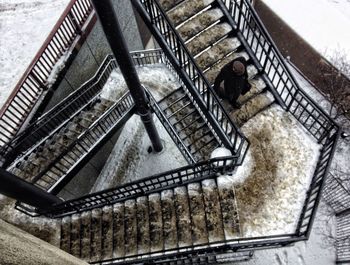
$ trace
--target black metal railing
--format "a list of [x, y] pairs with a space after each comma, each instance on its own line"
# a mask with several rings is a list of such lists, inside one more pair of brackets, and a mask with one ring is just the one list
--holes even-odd
[[[35, 148], [34, 144], [37, 145], [44, 141], [50, 135], [61, 128], [67, 122], [98, 96], [110, 75], [113, 70], [118, 68], [117, 62], [112, 55], [108, 55], [104, 60], [96, 72], [95, 75], [77, 89], [39, 118], [8, 143], [0, 148], [0, 157], [4, 159], [3, 167], [7, 167], [12, 161], [24, 151], [31, 147]], [[159, 49], [153, 50], [131, 52], [131, 54], [133, 61], [136, 66], [141, 66], [158, 63], [162, 63], [169, 66], [169, 64], [165, 58], [163, 52]]]
[[222, 106], [219, 100], [201, 71], [196, 64], [194, 58], [188, 50], [172, 24], [156, 0], [133, 0], [132, 2], [144, 20], [171, 62], [181, 79], [184, 89], [205, 120], [209, 121], [210, 127], [218, 141], [232, 151], [233, 154], [239, 154], [238, 165], [242, 163], [249, 147], [249, 142], [240, 131], [236, 125], [232, 121]]
[[0, 110], [0, 147], [11, 141], [23, 124], [42, 94], [47, 90], [48, 80], [56, 64], [65, 56], [71, 52], [71, 50], [78, 42], [83, 40], [82, 35], [89, 32], [96, 19], [92, 5], [88, 0], [72, 0], [68, 5], [54, 27], [42, 46], [12, 92], [8, 99]]
[[250, 1], [244, 0], [217, 0], [226, 6], [226, 11], [232, 18], [234, 25], [250, 54], [259, 70], [264, 73], [265, 81], [271, 84], [276, 91], [287, 111], [291, 113], [304, 127], [322, 146], [319, 158], [310, 187], [307, 193], [307, 197], [299, 222], [297, 230], [297, 235], [309, 237], [313, 221], [320, 198], [320, 196], [329, 167], [334, 154], [336, 144], [339, 137], [339, 127], [326, 112], [321, 109], [299, 86], [294, 77], [290, 72], [283, 57], [276, 46], [260, 19], [251, 5]]
[[52, 217], [60, 217], [74, 213], [81, 212], [101, 207], [105, 205], [112, 204], [148, 194], [175, 187], [208, 178], [218, 173], [222, 173], [232, 170], [235, 166], [231, 157], [224, 157], [220, 158], [216, 158], [182, 167], [159, 174], [128, 183], [114, 188], [112, 188], [84, 196], [76, 199], [70, 200], [54, 206], [51, 211], [42, 214]]
[[61, 128], [68, 121], [76, 115], [87, 105], [97, 97], [101, 91], [113, 69], [117, 68], [117, 64], [112, 56], [108, 55], [98, 69], [95, 75], [67, 97], [39, 118], [18, 135], [11, 141], [0, 149], [0, 155], [4, 158], [5, 162], [3, 166], [5, 167], [24, 151], [33, 146], [39, 142], [43, 142], [50, 135]]
[[196, 162], [192, 155], [186, 147], [185, 143], [182, 140], [178, 134], [175, 129], [167, 118], [165, 114], [161, 109], [154, 98], [151, 93], [150, 93], [146, 90], [147, 91], [147, 95], [150, 101], [150, 104], [153, 110], [160, 121], [174, 142], [178, 148], [189, 164], [192, 164]]
[[[38, 174], [33, 178], [32, 183], [39, 187], [47, 190], [51, 193], [57, 194], [67, 182], [69, 178], [67, 177], [71, 172], [84, 158], [88, 154], [95, 148], [103, 138], [110, 134], [123, 119], [125, 121], [124, 117], [133, 112], [134, 104], [131, 95], [128, 93], [122, 97], [106, 112], [86, 130], [81, 133], [77, 138], [62, 150], [61, 149], [60, 155], [53, 160]], [[40, 179], [42, 183], [38, 183]], [[47, 189], [47, 185], [49, 185], [49, 189]], [[54, 184], [50, 183], [51, 180]], [[45, 186], [43, 185], [45, 181]]]

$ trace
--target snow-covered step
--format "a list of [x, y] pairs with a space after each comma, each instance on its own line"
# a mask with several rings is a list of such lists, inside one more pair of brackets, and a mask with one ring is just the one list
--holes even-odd
[[125, 118], [132, 114], [133, 108], [132, 100], [129, 94], [125, 94], [119, 101], [115, 102], [107, 100], [101, 99], [92, 104], [88, 110], [82, 111], [79, 115], [75, 117], [60, 130], [50, 137], [39, 147], [32, 150], [20, 160], [12, 164], [8, 170], [13, 172], [15, 175], [20, 176], [33, 183], [42, 189], [57, 192], [65, 185], [65, 182], [68, 177], [73, 177], [76, 168], [84, 164], [89, 153], [95, 151], [97, 146], [101, 140], [112, 135], [113, 129], [126, 119]]
[[160, 0], [158, 1], [159, 3], [165, 11], [167, 11], [174, 7], [181, 2], [185, 0]]
[[185, 0], [176, 6], [167, 13], [169, 18], [174, 23], [172, 24], [177, 25], [185, 21], [191, 17], [207, 7], [209, 5], [215, 1], [213, 0]]
[[187, 149], [196, 161], [201, 161], [209, 158], [211, 153], [219, 144], [212, 131], [190, 99], [182, 88], [180, 88], [163, 99], [159, 104], [160, 107], [168, 120], [175, 130]]
[[202, 13], [182, 25], [177, 29], [180, 35], [184, 41], [185, 41], [193, 37], [200, 32], [211, 25], [215, 22], [219, 20], [223, 15], [222, 11], [218, 8], [214, 8], [216, 9], [209, 9], [209, 10]]
[[221, 242], [234, 237], [240, 233], [234, 189], [224, 183], [218, 187], [216, 178], [200, 181], [131, 199], [111, 205], [104, 206], [80, 213], [76, 213], [62, 218], [61, 223], [61, 240], [60, 247], [65, 251], [88, 262], [100, 262], [105, 260], [118, 259], [115, 261], [121, 263], [125, 260], [138, 259], [159, 251], [171, 253], [177, 253], [177, 247], [197, 247], [195, 245]]
[[196, 61], [198, 65], [203, 71], [213, 65], [220, 60], [221, 60], [227, 55], [233, 52], [239, 47], [241, 46], [241, 45], [240, 41], [236, 38], [225, 38], [209, 49], [201, 54], [196, 58]]
[[232, 27], [227, 23], [221, 23], [213, 26], [203, 31], [198, 35], [189, 41], [186, 45], [190, 53], [194, 56], [198, 54], [202, 51], [203, 51], [211, 45], [223, 38], [232, 31]]
[[272, 94], [269, 92], [264, 92], [266, 93], [261, 93], [252, 98], [243, 104], [239, 109], [231, 111], [229, 114], [230, 118], [239, 126], [241, 126], [250, 119], [257, 114], [263, 110], [264, 110], [274, 102], [274, 98]]

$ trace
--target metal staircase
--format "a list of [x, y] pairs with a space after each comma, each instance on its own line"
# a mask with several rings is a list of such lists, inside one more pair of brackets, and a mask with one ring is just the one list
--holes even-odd
[[[247, 1], [195, 0], [131, 0], [167, 56], [155, 61], [164, 63], [178, 75], [181, 87], [157, 103], [149, 92], [150, 105], [190, 165], [113, 188], [54, 205], [50, 210], [44, 212], [40, 209], [21, 208], [21, 210], [54, 218], [61, 218], [61, 248], [70, 253], [91, 263], [106, 264], [206, 264], [224, 261], [230, 256], [237, 261], [251, 258], [251, 250], [285, 246], [308, 239], [323, 185], [339, 134], [339, 127], [298, 87], [265, 29]], [[295, 233], [254, 238], [240, 238], [240, 226], [233, 186], [221, 184], [219, 175], [231, 172], [243, 162], [249, 143], [239, 129], [247, 121], [276, 102], [299, 121], [322, 146], [319, 159]], [[132, 103], [126, 94], [122, 99], [105, 109], [99, 120], [90, 120], [88, 125], [78, 138], [69, 142], [50, 167], [34, 179], [35, 184], [54, 193], [60, 188], [60, 184], [45, 185], [42, 177], [54, 167], [61, 172], [58, 181], [64, 184], [63, 176], [93, 150], [99, 150], [96, 144], [110, 128], [106, 124], [120, 112], [119, 107], [124, 106], [120, 113], [126, 117], [131, 113]], [[228, 103], [219, 99], [211, 87], [221, 67], [238, 56], [244, 56], [249, 63], [248, 72], [252, 90], [239, 99], [242, 106], [239, 110], [230, 109]], [[49, 128], [49, 135], [62, 132], [63, 141], [74, 137], [71, 133], [70, 120], [78, 122], [95, 106], [107, 105], [92, 96], [86, 104], [86, 109], [76, 110], [74, 115], [65, 119], [65, 126]], [[21, 172], [11, 155], [21, 150], [24, 155], [17, 161], [32, 161], [27, 147], [22, 150], [16, 141], [4, 153], [11, 163], [10, 170]], [[32, 141], [36, 145], [31, 150], [37, 152], [39, 158], [46, 155], [41, 153], [56, 139], [55, 143], [62, 138], [52, 136], [46, 137], [39, 136]], [[232, 156], [208, 160], [212, 150], [219, 146], [224, 146], [232, 152]], [[17, 140], [25, 142], [26, 136]], [[119, 124], [118, 117], [113, 124]]]
[[179, 186], [140, 196], [113, 204], [81, 213], [74, 214], [63, 218], [61, 226], [61, 248], [70, 253], [89, 262], [101, 262], [113, 259], [114, 264], [119, 263], [135, 263], [139, 259], [151, 259], [174, 252], [178, 255], [187, 249], [204, 248], [209, 244], [222, 244], [227, 240], [238, 237], [240, 233], [234, 190], [216, 183], [216, 179], [214, 178]]
[[112, 70], [118, 68], [112, 56], [107, 56], [94, 76], [79, 88], [29, 126], [9, 143], [1, 148], [2, 156], [6, 170], [23, 179], [53, 194], [57, 194], [99, 149], [128, 119], [134, 112], [134, 104], [129, 92], [115, 102], [101, 98], [100, 93]]

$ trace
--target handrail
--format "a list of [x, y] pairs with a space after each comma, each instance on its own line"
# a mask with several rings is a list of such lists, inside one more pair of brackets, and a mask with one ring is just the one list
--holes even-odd
[[[43, 176], [53, 167], [61, 171], [58, 166], [54, 165], [62, 163], [62, 159], [69, 153], [73, 153], [75, 157], [80, 157], [89, 152], [89, 145], [95, 145], [90, 140], [96, 138], [96, 131], [101, 132], [105, 135], [120, 121], [125, 114], [133, 109], [134, 103], [131, 96], [129, 92], [127, 92], [106, 112], [96, 121], [90, 125], [88, 129], [77, 136], [75, 140], [66, 147], [62, 151], [58, 157], [53, 160], [37, 175], [32, 179], [31, 183], [36, 184], [39, 179]], [[54, 190], [58, 191], [57, 190], [56, 186], [58, 186], [62, 180], [62, 176], [59, 181], [54, 184], [48, 191], [51, 192]], [[61, 174], [64, 176], [72, 169], [70, 168]], [[73, 149], [78, 146], [80, 148]], [[68, 162], [65, 160], [63, 161], [66, 163]]]
[[[87, 81], [76, 90], [67, 96], [64, 100], [60, 102], [40, 117], [37, 120], [16, 136], [11, 141], [0, 148], [0, 154], [4, 159], [5, 161], [3, 166], [6, 167], [9, 163], [13, 161], [14, 157], [34, 144], [43, 138], [43, 135], [48, 136], [52, 130], [56, 130], [62, 121], [62, 117], [67, 119], [78, 111], [80, 111], [80, 105], [90, 103], [92, 98], [96, 96], [102, 88], [112, 70], [118, 68], [117, 62], [112, 55], [107, 55], [106, 57], [92, 78]], [[141, 51], [134, 51], [130, 53], [135, 65], [140, 66], [157, 63], [165, 63], [163, 52], [159, 49], [151, 49], [153, 50]], [[102, 81], [101, 86], [96, 86], [96, 83]]]
[[235, 157], [230, 156], [224, 157], [216, 158], [192, 164], [147, 177], [137, 180], [115, 187], [94, 193], [86, 195], [76, 199], [66, 201], [62, 203], [53, 206], [51, 211], [41, 213], [52, 217], [56, 217], [64, 215], [68, 215], [74, 212], [80, 212], [99, 207], [119, 201], [123, 200], [123, 201], [134, 197], [151, 193], [165, 188], [169, 188], [184, 184], [201, 180], [209, 177], [221, 172], [226, 172], [234, 169], [236, 164], [232, 163]]
[[25, 72], [20, 79], [12, 92], [3, 106], [0, 110], [0, 147], [7, 143], [15, 136], [38, 101], [40, 97], [48, 88], [48, 79], [53, 69], [58, 62], [71, 51], [69, 51], [78, 38], [82, 35], [87, 28], [89, 23], [94, 23], [96, 19], [93, 8], [89, 0], [71, 0], [61, 16], [57, 22]]
[[285, 61], [260, 19], [248, 0], [217, 0], [227, 10], [223, 11], [230, 15], [239, 33], [240, 38], [242, 38], [254, 60], [258, 65], [267, 81], [274, 87], [288, 110], [322, 146], [319, 158], [304, 204], [296, 231], [296, 234], [300, 237], [309, 237], [316, 212], [321, 196], [321, 192], [324, 184], [340, 133], [340, 128], [328, 114], [322, 109], [318, 105], [315, 101], [302, 90], [287, 66]]
[[332, 120], [332, 118], [322, 109], [318, 106], [316, 102], [301, 89], [295, 78], [290, 72], [284, 58], [256, 12], [248, 0], [217, 0], [224, 3], [228, 11], [236, 24], [237, 28], [242, 34], [242, 36], [250, 47], [257, 61], [269, 80], [274, 86], [279, 95], [287, 106], [289, 110], [295, 102], [296, 93], [301, 93], [303, 96], [311, 104], [328, 120]]
[[150, 104], [153, 110], [156, 114], [158, 118], [162, 123], [164, 127], [175, 143], [187, 161], [187, 162], [191, 164], [196, 162], [192, 155], [186, 147], [186, 146], [177, 133], [163, 112], [160, 108], [155, 99], [150, 92], [146, 88], [146, 92], [148, 97], [150, 101]]
[[[234, 153], [240, 155], [239, 161], [237, 161], [237, 165], [241, 164], [249, 147], [249, 142], [245, 136], [241, 133], [238, 127], [234, 124], [221, 104], [216, 94], [202, 72], [197, 65], [193, 57], [190, 53], [167, 16], [156, 0], [132, 0], [132, 3], [138, 11], [154, 35], [158, 37], [158, 42], [171, 61], [175, 69], [181, 77], [185, 89], [196, 102], [202, 113], [205, 118], [210, 121], [214, 134], [222, 143]], [[163, 35], [167, 36], [166, 40]]]

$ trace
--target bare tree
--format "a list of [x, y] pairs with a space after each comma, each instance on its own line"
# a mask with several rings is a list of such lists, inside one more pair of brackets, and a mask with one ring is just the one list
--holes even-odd
[[350, 119], [350, 62], [345, 53], [340, 51], [336, 51], [331, 55], [330, 62], [323, 60], [320, 63], [319, 68], [321, 75], [322, 90], [326, 95], [331, 104], [329, 111], [330, 115], [334, 118], [338, 118], [339, 116], [344, 115]]

